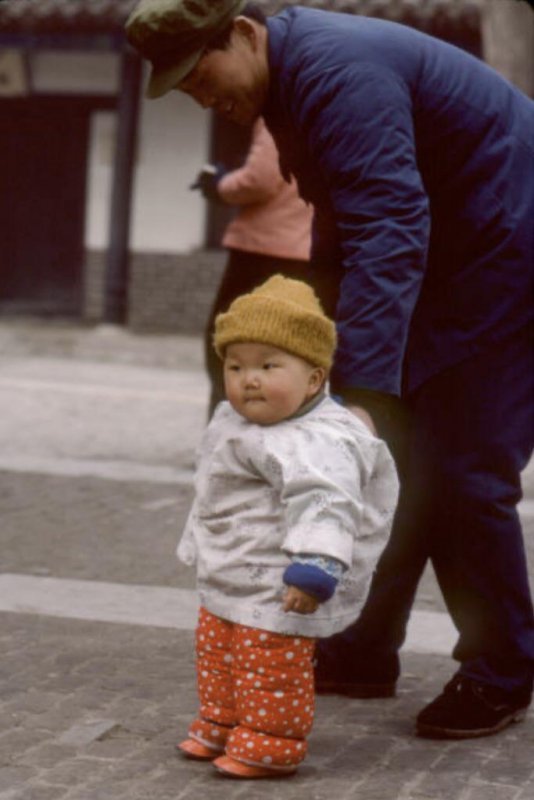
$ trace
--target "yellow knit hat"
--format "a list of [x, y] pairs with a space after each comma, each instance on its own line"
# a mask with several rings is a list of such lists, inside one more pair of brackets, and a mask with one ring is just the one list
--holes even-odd
[[225, 347], [231, 343], [250, 342], [269, 344], [301, 357], [312, 364], [329, 369], [332, 363], [336, 342], [335, 324], [324, 314], [320, 303], [312, 288], [304, 282], [275, 275], [250, 293], [238, 297], [230, 306], [227, 312], [218, 315], [215, 322], [214, 346], [218, 355], [223, 359]]

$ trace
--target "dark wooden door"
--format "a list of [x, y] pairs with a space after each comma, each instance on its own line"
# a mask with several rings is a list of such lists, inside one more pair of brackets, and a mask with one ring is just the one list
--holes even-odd
[[2, 99], [0, 103], [0, 310], [26, 313], [79, 314], [81, 309], [84, 249], [84, 234], [88, 136], [90, 112], [85, 103], [66, 98]]

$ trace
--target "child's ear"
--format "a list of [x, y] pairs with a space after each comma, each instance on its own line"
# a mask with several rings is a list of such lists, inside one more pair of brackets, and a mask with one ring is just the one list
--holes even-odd
[[326, 370], [322, 367], [314, 367], [310, 373], [309, 378], [309, 388], [312, 396], [316, 394], [322, 387], [326, 379]]

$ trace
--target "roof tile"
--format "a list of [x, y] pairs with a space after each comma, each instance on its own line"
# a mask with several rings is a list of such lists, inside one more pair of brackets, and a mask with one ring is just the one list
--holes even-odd
[[[0, 0], [0, 31], [10, 33], [68, 32], [95, 33], [115, 32], [123, 28], [126, 19], [138, 0]], [[295, 4], [324, 8], [336, 11], [383, 17], [407, 23], [438, 35], [480, 29], [480, 0], [256, 0], [269, 13], [274, 13], [283, 8]]]

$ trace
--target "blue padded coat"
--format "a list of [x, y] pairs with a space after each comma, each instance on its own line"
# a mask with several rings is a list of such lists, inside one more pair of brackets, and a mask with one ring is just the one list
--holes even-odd
[[413, 390], [432, 375], [511, 334], [531, 320], [534, 237], [534, 103], [484, 63], [457, 48], [405, 26], [381, 20], [295, 7], [267, 20], [271, 77], [269, 95], [264, 115], [279, 148], [284, 175], [295, 174], [302, 196], [315, 206], [312, 263], [331, 280], [341, 281], [337, 317], [339, 345], [332, 376], [333, 389], [363, 388], [394, 394]]

